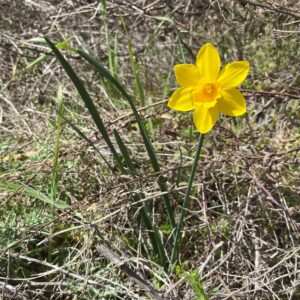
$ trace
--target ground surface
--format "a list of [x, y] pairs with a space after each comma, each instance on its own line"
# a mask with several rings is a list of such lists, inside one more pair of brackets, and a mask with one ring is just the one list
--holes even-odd
[[[299, 41], [300, 7], [298, 1], [147, 1], [102, 1], [84, 0], [44, 1], [24, 0], [12, 1], [0, 0], [0, 200], [0, 298], [9, 299], [185, 299], [300, 299], [300, 175], [299, 166], [300, 134], [300, 109]], [[218, 49], [224, 64], [236, 60], [248, 60], [252, 68], [242, 87], [249, 113], [240, 118], [222, 117], [212, 132], [207, 135], [195, 179], [189, 207], [185, 219], [179, 261], [173, 271], [163, 270], [154, 254], [135, 199], [138, 194], [151, 209], [151, 222], [157, 226], [167, 252], [171, 252], [171, 231], [158, 182], [159, 178], [164, 178], [171, 203], [177, 217], [182, 203], [197, 140], [190, 113], [170, 112], [165, 103], [176, 86], [173, 69], [175, 63], [194, 63], [198, 49], [206, 42], [212, 42]], [[117, 129], [125, 142], [137, 171], [136, 177], [121, 174], [107, 146], [70, 80], [43, 40], [45, 35], [58, 43], [70, 37], [69, 45], [93, 53], [133, 96], [152, 141], [161, 166], [161, 172], [153, 171], [134, 117], [127, 102], [109, 82], [101, 77], [76, 53], [66, 50], [62, 52], [85, 84], [113, 140], [113, 130]], [[135, 79], [127, 38], [131, 44], [139, 81]], [[63, 117], [59, 122], [59, 95], [62, 91]], [[90, 144], [75, 131], [70, 122], [89, 139]], [[102, 157], [115, 167], [110, 171]], [[68, 208], [58, 206], [67, 202]]]

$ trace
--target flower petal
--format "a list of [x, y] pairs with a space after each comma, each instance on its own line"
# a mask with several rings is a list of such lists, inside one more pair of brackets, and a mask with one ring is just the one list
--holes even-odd
[[217, 80], [217, 81], [221, 86], [224, 89], [229, 89], [238, 87], [245, 79], [247, 77], [249, 70], [250, 66], [248, 61], [238, 61], [226, 65], [222, 71], [221, 72]]
[[199, 132], [204, 134], [208, 132], [212, 129], [216, 122], [218, 118], [218, 110], [217, 105], [209, 108], [204, 105], [200, 105], [195, 109], [193, 119], [196, 127]]
[[182, 111], [189, 111], [195, 108], [191, 96], [192, 88], [183, 88], [185, 87], [177, 89], [174, 93], [173, 93], [168, 102], [168, 106], [173, 109], [175, 110]]
[[227, 115], [232, 116], [239, 116], [245, 113], [246, 111], [246, 103], [243, 95], [239, 90], [235, 89], [230, 89], [232, 90], [222, 90], [221, 93], [222, 97], [218, 100], [218, 105], [219, 111]]
[[200, 74], [198, 69], [195, 65], [189, 64], [179, 64], [174, 66], [175, 75], [177, 80], [178, 84], [184, 87], [189, 87], [197, 85], [200, 79]]
[[211, 44], [207, 43], [199, 50], [196, 61], [197, 66], [199, 69], [201, 77], [205, 80], [210, 81], [214, 81], [217, 79], [220, 69], [221, 62], [220, 59], [217, 49]]

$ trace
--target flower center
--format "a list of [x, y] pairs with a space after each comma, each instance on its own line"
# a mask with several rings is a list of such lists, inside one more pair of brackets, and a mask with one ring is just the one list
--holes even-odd
[[211, 83], [206, 83], [202, 84], [198, 87], [192, 91], [192, 95], [193, 103], [196, 105], [204, 104], [204, 103], [209, 106], [214, 106], [216, 103], [216, 99], [218, 98], [219, 94], [220, 87], [218, 83], [217, 82], [213, 82]]
[[212, 96], [213, 97], [216, 92], [216, 88], [214, 84], [208, 84], [204, 85], [203, 89], [204, 93], [208, 96]]

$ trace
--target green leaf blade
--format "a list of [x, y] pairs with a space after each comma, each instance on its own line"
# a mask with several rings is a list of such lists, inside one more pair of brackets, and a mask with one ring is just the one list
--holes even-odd
[[47, 43], [51, 49], [73, 83], [85, 104], [93, 120], [103, 137], [110, 150], [116, 161], [121, 170], [123, 170], [123, 168], [118, 155], [116, 151], [114, 146], [111, 141], [102, 119], [99, 114], [95, 105], [93, 101], [86, 90], [83, 84], [69, 63], [65, 59], [61, 53], [49, 39], [45, 37]]

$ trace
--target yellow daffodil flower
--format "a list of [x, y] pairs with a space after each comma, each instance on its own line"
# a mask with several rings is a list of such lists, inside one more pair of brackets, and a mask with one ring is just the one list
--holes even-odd
[[181, 87], [173, 93], [168, 102], [168, 106], [174, 110], [183, 111], [187, 111], [194, 110], [193, 120], [198, 131], [203, 134], [209, 132], [215, 124], [218, 118], [219, 112], [231, 116], [240, 116], [246, 112], [246, 103], [243, 95], [237, 88], [247, 77], [250, 65], [247, 61], [237, 61], [226, 65], [220, 73], [221, 61], [217, 50], [211, 43], [207, 43], [199, 50], [196, 61], [196, 65], [188, 64], [181, 64], [175, 65], [174, 69], [177, 82]]

